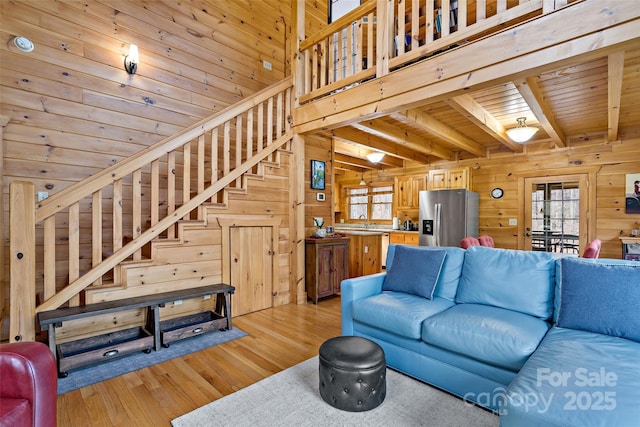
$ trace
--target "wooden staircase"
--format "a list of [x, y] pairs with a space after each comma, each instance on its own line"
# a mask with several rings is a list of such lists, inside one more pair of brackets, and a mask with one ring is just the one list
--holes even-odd
[[[234, 196], [246, 196], [250, 189], [250, 183], [257, 180], [264, 181], [264, 167], [278, 168], [280, 164], [280, 156], [287, 150], [279, 149], [274, 154], [275, 160], [262, 160], [256, 167], [257, 172], [246, 172], [242, 177], [240, 186], [227, 186], [219, 193], [219, 201], [202, 203], [192, 214], [195, 219], [181, 219], [173, 225], [175, 237], [159, 236], [152, 240], [143, 251], [142, 260], [125, 260], [115, 267], [112, 276], [98, 285], [90, 285], [83, 291], [84, 303], [89, 304], [124, 299], [146, 295], [150, 293], [168, 292], [174, 290], [177, 282], [182, 287], [195, 287], [222, 281], [220, 264], [214, 260], [212, 230], [217, 224], [210, 224], [210, 218], [215, 218], [217, 214], [227, 212]], [[165, 281], [168, 276], [171, 280]]]
[[[224, 212], [235, 195], [247, 193], [251, 180], [263, 180], [265, 168], [279, 166], [281, 150], [290, 151], [293, 134], [291, 128], [292, 80], [288, 78], [144, 150], [139, 153], [76, 184], [35, 205], [34, 188], [32, 183], [12, 182], [10, 190], [10, 231], [12, 236], [22, 236], [11, 240], [11, 252], [20, 254], [11, 262], [10, 321], [10, 337], [12, 341], [33, 340], [35, 336], [35, 314], [63, 306], [132, 297], [166, 288], [167, 284], [153, 286], [153, 277], [181, 278], [172, 282], [184, 287], [208, 284], [221, 276], [214, 262], [192, 260], [191, 271], [170, 271], [168, 260], [198, 241], [211, 228], [212, 213]], [[35, 294], [41, 295], [43, 302], [36, 307]]]

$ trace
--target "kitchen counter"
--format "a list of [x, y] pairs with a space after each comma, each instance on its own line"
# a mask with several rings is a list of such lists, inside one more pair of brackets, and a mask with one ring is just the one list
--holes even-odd
[[341, 229], [334, 229], [335, 232], [349, 236], [349, 235], [360, 236], [371, 236], [382, 235], [386, 232], [385, 231], [377, 230], [361, 230]]
[[334, 231], [338, 233], [347, 234], [351, 232], [358, 232], [356, 231], [367, 233], [388, 233], [392, 232], [397, 233], [418, 233], [418, 230], [409, 231], [402, 229], [383, 228], [373, 227], [368, 228], [353, 226], [344, 226], [335, 226]]

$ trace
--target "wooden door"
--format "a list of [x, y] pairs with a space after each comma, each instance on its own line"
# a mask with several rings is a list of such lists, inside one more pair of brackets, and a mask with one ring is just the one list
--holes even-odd
[[318, 245], [317, 250], [317, 279], [316, 283], [317, 289], [317, 293], [319, 298], [334, 294], [335, 272], [334, 250], [335, 246], [331, 245]]
[[341, 281], [349, 277], [349, 264], [348, 260], [349, 256], [348, 253], [349, 247], [348, 243], [333, 246], [333, 265], [332, 280], [331, 280], [334, 293], [339, 293]]
[[[590, 191], [589, 178], [587, 174], [574, 174], [524, 178], [524, 233], [521, 240], [521, 247], [526, 250], [533, 250], [562, 253], [581, 254], [590, 238], [590, 222], [593, 222], [590, 210]], [[568, 196], [563, 193], [573, 190], [573, 195]], [[541, 192], [547, 194], [540, 197]], [[552, 194], [559, 192], [560, 196]]]
[[240, 315], [273, 307], [273, 284], [274, 255], [273, 228], [268, 226], [241, 226], [229, 228], [230, 244], [230, 284], [236, 288], [232, 298], [232, 311], [234, 316]]
[[468, 168], [458, 168], [456, 169], [451, 169], [449, 175], [449, 188], [454, 189], [468, 189]]
[[433, 170], [429, 171], [428, 178], [428, 186], [429, 190], [433, 190], [444, 189], [448, 188], [449, 184], [449, 171], [444, 169], [439, 170]]

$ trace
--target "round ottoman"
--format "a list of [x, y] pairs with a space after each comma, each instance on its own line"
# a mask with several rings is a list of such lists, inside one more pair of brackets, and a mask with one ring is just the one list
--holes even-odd
[[319, 350], [319, 389], [321, 398], [334, 407], [345, 411], [358, 412], [370, 410], [378, 406], [384, 401], [386, 394], [386, 363], [383, 349], [377, 344], [365, 338], [353, 336], [340, 336], [324, 341]]

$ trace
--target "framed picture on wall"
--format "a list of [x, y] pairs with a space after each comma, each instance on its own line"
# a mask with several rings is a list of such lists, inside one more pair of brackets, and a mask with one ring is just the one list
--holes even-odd
[[640, 173], [635, 174], [626, 174], [626, 195], [625, 212], [628, 214], [640, 214]]
[[325, 162], [316, 160], [311, 160], [311, 189], [325, 190]]

